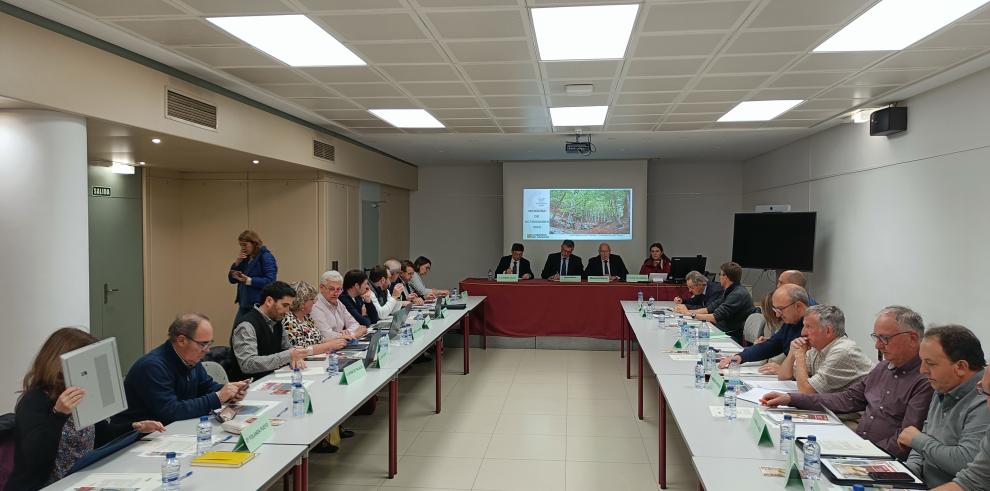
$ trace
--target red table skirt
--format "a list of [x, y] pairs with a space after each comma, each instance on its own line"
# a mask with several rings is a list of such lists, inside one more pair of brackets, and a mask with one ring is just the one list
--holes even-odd
[[[604, 339], [620, 339], [623, 314], [619, 300], [636, 300], [638, 292], [642, 291], [645, 300], [651, 297], [657, 300], [671, 301], [675, 297], [689, 295], [686, 287], [678, 285], [615, 282], [609, 283], [561, 283], [544, 280], [521, 280], [517, 283], [501, 283], [481, 278], [469, 278], [459, 282], [459, 289], [468, 291], [472, 295], [483, 295], [488, 298], [482, 303], [485, 334], [514, 337], [563, 336], [586, 337]], [[481, 334], [481, 327], [478, 322], [472, 322], [472, 332]]]

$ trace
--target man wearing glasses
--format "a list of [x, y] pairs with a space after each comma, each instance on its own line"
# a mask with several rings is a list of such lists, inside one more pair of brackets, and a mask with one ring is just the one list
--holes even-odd
[[[921, 371], [929, 380], [936, 393], [931, 400], [927, 419], [922, 430], [915, 426], [906, 427], [898, 436], [898, 444], [911, 449], [906, 465], [931, 488], [957, 480], [948, 487], [963, 485], [960, 489], [972, 490], [988, 489], [988, 480], [974, 480], [979, 473], [979, 467], [964, 470], [976, 457], [990, 427], [990, 410], [985, 396], [979, 393], [981, 379], [984, 375], [986, 363], [979, 339], [967, 328], [956, 324], [931, 328], [926, 332], [920, 348]], [[983, 470], [985, 476], [987, 462], [984, 455]]]
[[118, 418], [131, 422], [152, 419], [160, 421], [165, 425], [175, 421], [193, 418], [208, 414], [226, 402], [237, 402], [244, 398], [248, 385], [246, 381], [229, 383], [225, 385], [217, 384], [208, 374], [200, 362], [213, 343], [213, 328], [208, 318], [203, 314], [186, 313], [178, 316], [168, 328], [168, 340], [136, 361], [129, 371], [124, 381], [128, 407]]
[[870, 373], [844, 391], [822, 394], [783, 393], [773, 392], [766, 394], [761, 402], [772, 407], [787, 405], [803, 409], [815, 410], [823, 406], [837, 413], [854, 413], [865, 410], [857, 428], [856, 432], [893, 456], [902, 459], [907, 457], [910, 448], [899, 444], [898, 437], [905, 428], [912, 428], [924, 423], [932, 397], [932, 388], [926, 376], [918, 370], [920, 365], [919, 348], [924, 331], [924, 325], [921, 316], [909, 308], [901, 306], [888, 306], [877, 315], [871, 336], [875, 342], [875, 346], [883, 355], [884, 361], [876, 365]]
[[314, 323], [326, 339], [341, 337], [345, 339], [359, 339], [367, 333], [367, 328], [359, 324], [339, 299], [343, 291], [343, 277], [338, 271], [326, 271], [321, 277], [318, 297], [311, 314]]
[[[719, 368], [726, 368], [732, 360], [742, 363], [769, 359], [781, 354], [788, 355], [792, 341], [800, 336], [804, 327], [803, 318], [808, 307], [816, 304], [803, 287], [796, 284], [787, 283], [779, 285], [772, 295], [773, 313], [784, 322], [778, 331], [766, 341], [745, 348], [741, 353], [730, 356], [724, 357], [719, 361]], [[760, 368], [761, 374], [776, 375], [779, 370], [779, 365], [775, 363], [767, 363]], [[793, 275], [786, 278], [797, 278]], [[782, 273], [781, 278], [785, 278]], [[803, 275], [799, 277], [803, 280]]]

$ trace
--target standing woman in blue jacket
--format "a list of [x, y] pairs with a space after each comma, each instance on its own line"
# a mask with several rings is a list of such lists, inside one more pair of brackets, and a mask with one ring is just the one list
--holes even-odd
[[261, 291], [268, 284], [275, 281], [277, 276], [277, 264], [274, 256], [262, 242], [259, 235], [251, 230], [245, 230], [237, 238], [241, 251], [230, 268], [228, 280], [237, 286], [235, 301], [238, 305], [238, 310], [235, 319], [235, 325], [240, 317], [261, 302]]

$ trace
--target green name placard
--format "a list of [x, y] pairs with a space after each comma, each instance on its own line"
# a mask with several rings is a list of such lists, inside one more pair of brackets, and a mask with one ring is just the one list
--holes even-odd
[[441, 308], [439, 317], [442, 319], [447, 317], [447, 314], [448, 310], [445, 306], [444, 308]]
[[362, 360], [357, 360], [344, 368], [340, 381], [340, 384], [347, 385], [351, 384], [363, 378], [367, 374]]
[[495, 277], [497, 282], [518, 282], [519, 278], [517, 274], [499, 274]]
[[304, 387], [304, 404], [306, 408], [306, 413], [309, 414], [313, 413], [313, 405], [310, 393]]
[[469, 296], [468, 291], [466, 290], [462, 290], [461, 293], [461, 298], [462, 300], [466, 300]]
[[563, 275], [565, 276], [560, 276], [559, 281], [563, 283], [564, 282], [581, 282], [581, 276], [577, 275]]
[[673, 348], [677, 349], [681, 349], [684, 347], [681, 339], [679, 339], [674, 343]]
[[263, 444], [270, 439], [273, 433], [269, 419], [265, 416], [261, 416], [252, 423], [243, 428], [234, 449], [235, 452], [254, 452]]
[[648, 282], [649, 280], [648, 275], [632, 274], [628, 274], [626, 277], [626, 282]]
[[721, 374], [718, 373], [717, 370], [713, 370], [711, 376], [707, 385], [707, 389], [717, 397], [723, 396], [726, 390], [727, 386], [726, 382]]
[[[804, 489], [801, 473], [803, 462], [799, 461], [797, 447], [792, 441], [787, 466], [786, 464], [783, 480], [784, 478], [784, 487], [790, 489]], [[754, 417], [756, 413], [754, 412]]]
[[758, 446], [773, 446], [773, 442], [770, 436], [766, 422], [760, 414], [759, 410], [755, 409], [749, 427], [750, 435], [756, 440]]
[[610, 276], [598, 275], [593, 275], [587, 277], [589, 283], [608, 283], [610, 280]]
[[378, 347], [376, 351], [375, 366], [378, 368], [384, 368], [385, 365], [387, 365], [390, 352], [389, 340], [387, 338], [379, 341]]

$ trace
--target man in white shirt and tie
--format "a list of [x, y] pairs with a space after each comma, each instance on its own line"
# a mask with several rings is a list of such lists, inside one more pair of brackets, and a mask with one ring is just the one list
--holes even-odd
[[516, 275], [521, 279], [529, 279], [533, 278], [533, 273], [531, 269], [530, 263], [527, 259], [523, 258], [524, 246], [520, 243], [514, 243], [511, 248], [511, 255], [502, 257], [494, 271], [498, 274], [512, 274]]

